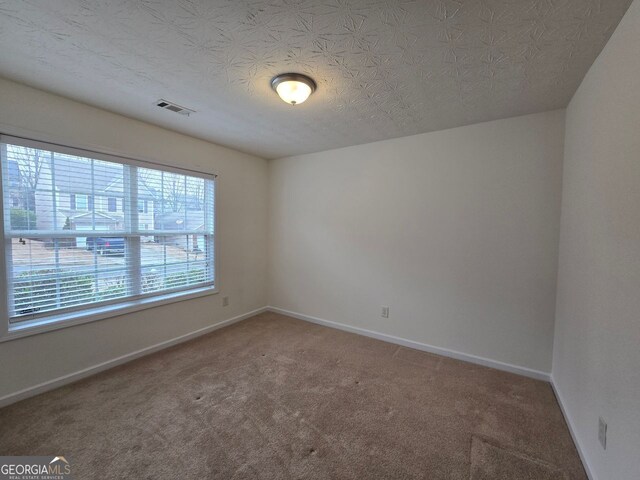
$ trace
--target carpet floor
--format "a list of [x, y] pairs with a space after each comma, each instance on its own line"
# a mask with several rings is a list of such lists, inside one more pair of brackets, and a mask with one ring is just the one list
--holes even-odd
[[587, 480], [558, 404], [548, 383], [402, 347], [271, 313], [265, 313], [215, 332], [0, 410], [0, 455], [64, 455], [71, 465], [75, 479], [356, 479]]

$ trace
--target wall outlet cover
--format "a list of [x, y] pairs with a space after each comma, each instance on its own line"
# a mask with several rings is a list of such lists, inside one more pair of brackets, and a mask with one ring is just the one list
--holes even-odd
[[599, 441], [603, 448], [604, 449], [606, 450], [607, 436], [607, 425], [605, 421], [600, 416], [599, 420], [599, 424], [598, 437]]

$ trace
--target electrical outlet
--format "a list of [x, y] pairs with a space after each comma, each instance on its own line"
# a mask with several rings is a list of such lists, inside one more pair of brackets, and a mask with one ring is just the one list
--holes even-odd
[[229, 304], [229, 297], [227, 296], [223, 297], [222, 298], [222, 307], [230, 305]]
[[381, 317], [384, 318], [389, 318], [389, 307], [387, 306], [382, 306], [381, 309]]
[[600, 416], [599, 420], [599, 424], [598, 437], [599, 441], [603, 448], [604, 449], [606, 450], [607, 436], [607, 425], [605, 421]]

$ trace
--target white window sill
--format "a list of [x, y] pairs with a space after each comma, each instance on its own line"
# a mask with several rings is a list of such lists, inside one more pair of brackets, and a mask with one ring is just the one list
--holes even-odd
[[24, 321], [9, 325], [7, 332], [0, 336], [0, 342], [3, 342], [51, 331], [127, 314], [142, 310], [219, 293], [217, 287], [208, 286], [184, 292], [176, 292], [163, 295], [128, 301], [112, 305], [97, 307], [69, 313], [54, 315], [30, 321]]

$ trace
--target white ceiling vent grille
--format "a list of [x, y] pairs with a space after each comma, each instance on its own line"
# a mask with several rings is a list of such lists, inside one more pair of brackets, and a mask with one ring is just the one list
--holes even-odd
[[195, 110], [180, 106], [176, 104], [163, 99], [161, 99], [156, 102], [156, 106], [166, 109], [179, 114], [188, 116], [193, 113], [195, 113]]

